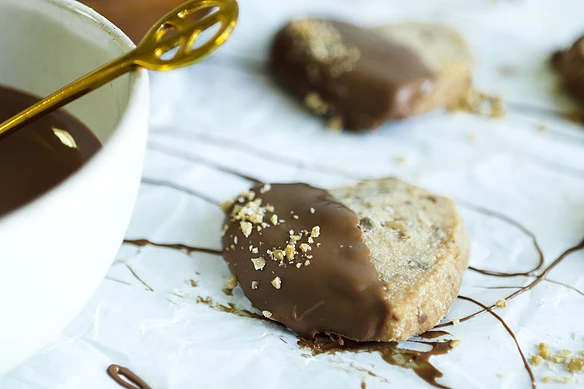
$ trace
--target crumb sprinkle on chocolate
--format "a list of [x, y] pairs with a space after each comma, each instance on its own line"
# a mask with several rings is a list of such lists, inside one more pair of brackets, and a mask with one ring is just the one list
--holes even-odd
[[260, 188], [260, 193], [263, 194], [264, 194], [270, 190], [271, 190], [271, 185], [269, 184], [264, 184], [264, 186]]
[[263, 257], [260, 257], [256, 258], [252, 258], [251, 260], [254, 266], [255, 270], [263, 270], [266, 264], [266, 262], [264, 258]]
[[245, 221], [241, 221], [240, 223], [240, 227], [242, 232], [246, 238], [250, 236], [253, 227], [251, 223]]
[[315, 226], [314, 228], [313, 226], [310, 237], [313, 238], [318, 238], [320, 235], [320, 228], [319, 226]]
[[336, 77], [345, 72], [351, 71], [360, 58], [361, 54], [358, 48], [354, 46], [349, 46], [345, 44], [339, 31], [329, 22], [323, 20], [313, 19], [308, 19], [304, 20], [297, 20], [290, 22], [287, 28], [294, 38], [294, 44], [298, 50], [303, 50], [309, 54], [313, 60], [325, 64], [331, 65], [332, 75]]
[[276, 289], [280, 289], [281, 287], [281, 281], [280, 277], [275, 277], [271, 282], [272, 286]]

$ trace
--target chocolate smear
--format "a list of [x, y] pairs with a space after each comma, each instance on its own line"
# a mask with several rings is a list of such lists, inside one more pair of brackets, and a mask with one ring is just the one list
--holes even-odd
[[303, 348], [309, 348], [313, 355], [328, 353], [332, 354], [346, 352], [359, 352], [378, 353], [384, 361], [392, 365], [401, 367], [411, 369], [421, 378], [429, 384], [438, 388], [447, 388], [436, 381], [444, 375], [432, 365], [429, 360], [433, 356], [446, 354], [453, 349], [449, 341], [439, 342], [417, 342], [431, 346], [430, 351], [418, 351], [399, 347], [399, 343], [395, 342], [356, 342], [341, 337], [320, 335], [310, 339], [299, 338], [298, 345]]
[[447, 336], [451, 336], [450, 332], [438, 330], [430, 330], [432, 331], [427, 331], [417, 336], [423, 339], [435, 339], [441, 337]]

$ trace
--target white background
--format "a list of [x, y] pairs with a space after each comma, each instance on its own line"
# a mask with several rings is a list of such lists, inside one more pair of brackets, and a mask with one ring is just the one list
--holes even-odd
[[[151, 132], [144, 178], [177, 184], [218, 202], [233, 196], [250, 185], [246, 180], [215, 169], [212, 165], [228, 167], [269, 182], [303, 181], [327, 188], [347, 184], [354, 178], [397, 176], [432, 190], [496, 210], [523, 223], [535, 233], [548, 262], [584, 237], [584, 129], [549, 112], [570, 110], [575, 106], [565, 96], [554, 94], [557, 78], [546, 63], [551, 50], [567, 45], [584, 32], [584, 3], [580, 0], [545, 1], [427, 0], [241, 0], [241, 21], [231, 41], [208, 61], [189, 69], [153, 76]], [[216, 303], [233, 303], [240, 308], [252, 309], [238, 287], [231, 298], [221, 292], [230, 274], [220, 257], [148, 247], [139, 250], [125, 244], [94, 298], [51, 345], [0, 381], [0, 389], [67, 388], [117, 388], [104, 371], [111, 362], [131, 368], [155, 389], [332, 387], [358, 389], [364, 380], [368, 387], [428, 388], [412, 371], [385, 364], [377, 354], [302, 356], [294, 334], [266, 322], [220, 312], [196, 301], [196, 296], [209, 297]], [[263, 67], [267, 45], [273, 32], [289, 17], [307, 15], [333, 16], [370, 26], [411, 19], [439, 21], [462, 32], [476, 57], [475, 84], [479, 90], [505, 97], [510, 112], [502, 119], [438, 112], [387, 126], [372, 134], [332, 133], [274, 86]], [[530, 388], [529, 379], [510, 336], [493, 317], [485, 315], [449, 330], [463, 343], [448, 355], [431, 360], [445, 375], [440, 383], [455, 388]], [[217, 207], [200, 197], [174, 189], [143, 183], [127, 237], [218, 248], [223, 215]], [[584, 349], [584, 296], [565, 286], [546, 281], [498, 311], [516, 332], [525, 353], [532, 354], [540, 341], [576, 351]], [[523, 271], [538, 261], [530, 238], [511, 225], [460, 205], [472, 240], [471, 265], [505, 271]], [[484, 289], [496, 285], [525, 285], [529, 278], [496, 279], [468, 271], [461, 293], [491, 304], [513, 290]], [[573, 254], [548, 277], [584, 291], [584, 253]], [[533, 368], [537, 378], [569, 375], [559, 364], [555, 372], [546, 365]], [[458, 300], [448, 317], [455, 318], [477, 309], [470, 304]], [[543, 388], [566, 388], [570, 385], [539, 383]], [[584, 377], [576, 377], [575, 385], [583, 385]], [[502, 68], [511, 69], [513, 74], [502, 75]], [[130, 270], [149, 286], [142, 285]], [[549, 130], [537, 131], [543, 123]], [[405, 156], [405, 164], [395, 162]]]

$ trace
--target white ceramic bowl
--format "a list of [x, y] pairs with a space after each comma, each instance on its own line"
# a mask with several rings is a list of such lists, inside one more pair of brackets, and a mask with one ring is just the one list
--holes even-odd
[[[149, 105], [149, 91], [147, 71], [139, 71], [115, 81], [67, 107], [70, 112], [85, 123], [103, 143], [104, 148], [78, 172], [50, 192], [24, 207], [0, 219], [0, 375], [14, 367], [36, 351], [57, 334], [81, 309], [98, 287], [120, 246], [131, 215], [139, 184], [146, 142]], [[95, 12], [73, 0], [0, 0], [0, 84], [18, 88], [40, 96], [45, 96], [98, 66], [131, 49], [133, 44], [121, 31]]]

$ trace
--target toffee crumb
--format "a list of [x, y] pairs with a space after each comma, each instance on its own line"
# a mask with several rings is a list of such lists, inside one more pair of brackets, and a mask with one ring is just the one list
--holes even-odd
[[281, 281], [280, 277], [275, 277], [271, 282], [272, 286], [276, 289], [280, 289], [281, 287]]
[[263, 270], [266, 264], [266, 262], [264, 258], [263, 257], [260, 257], [256, 258], [252, 258], [251, 261], [253, 263], [255, 270]]

